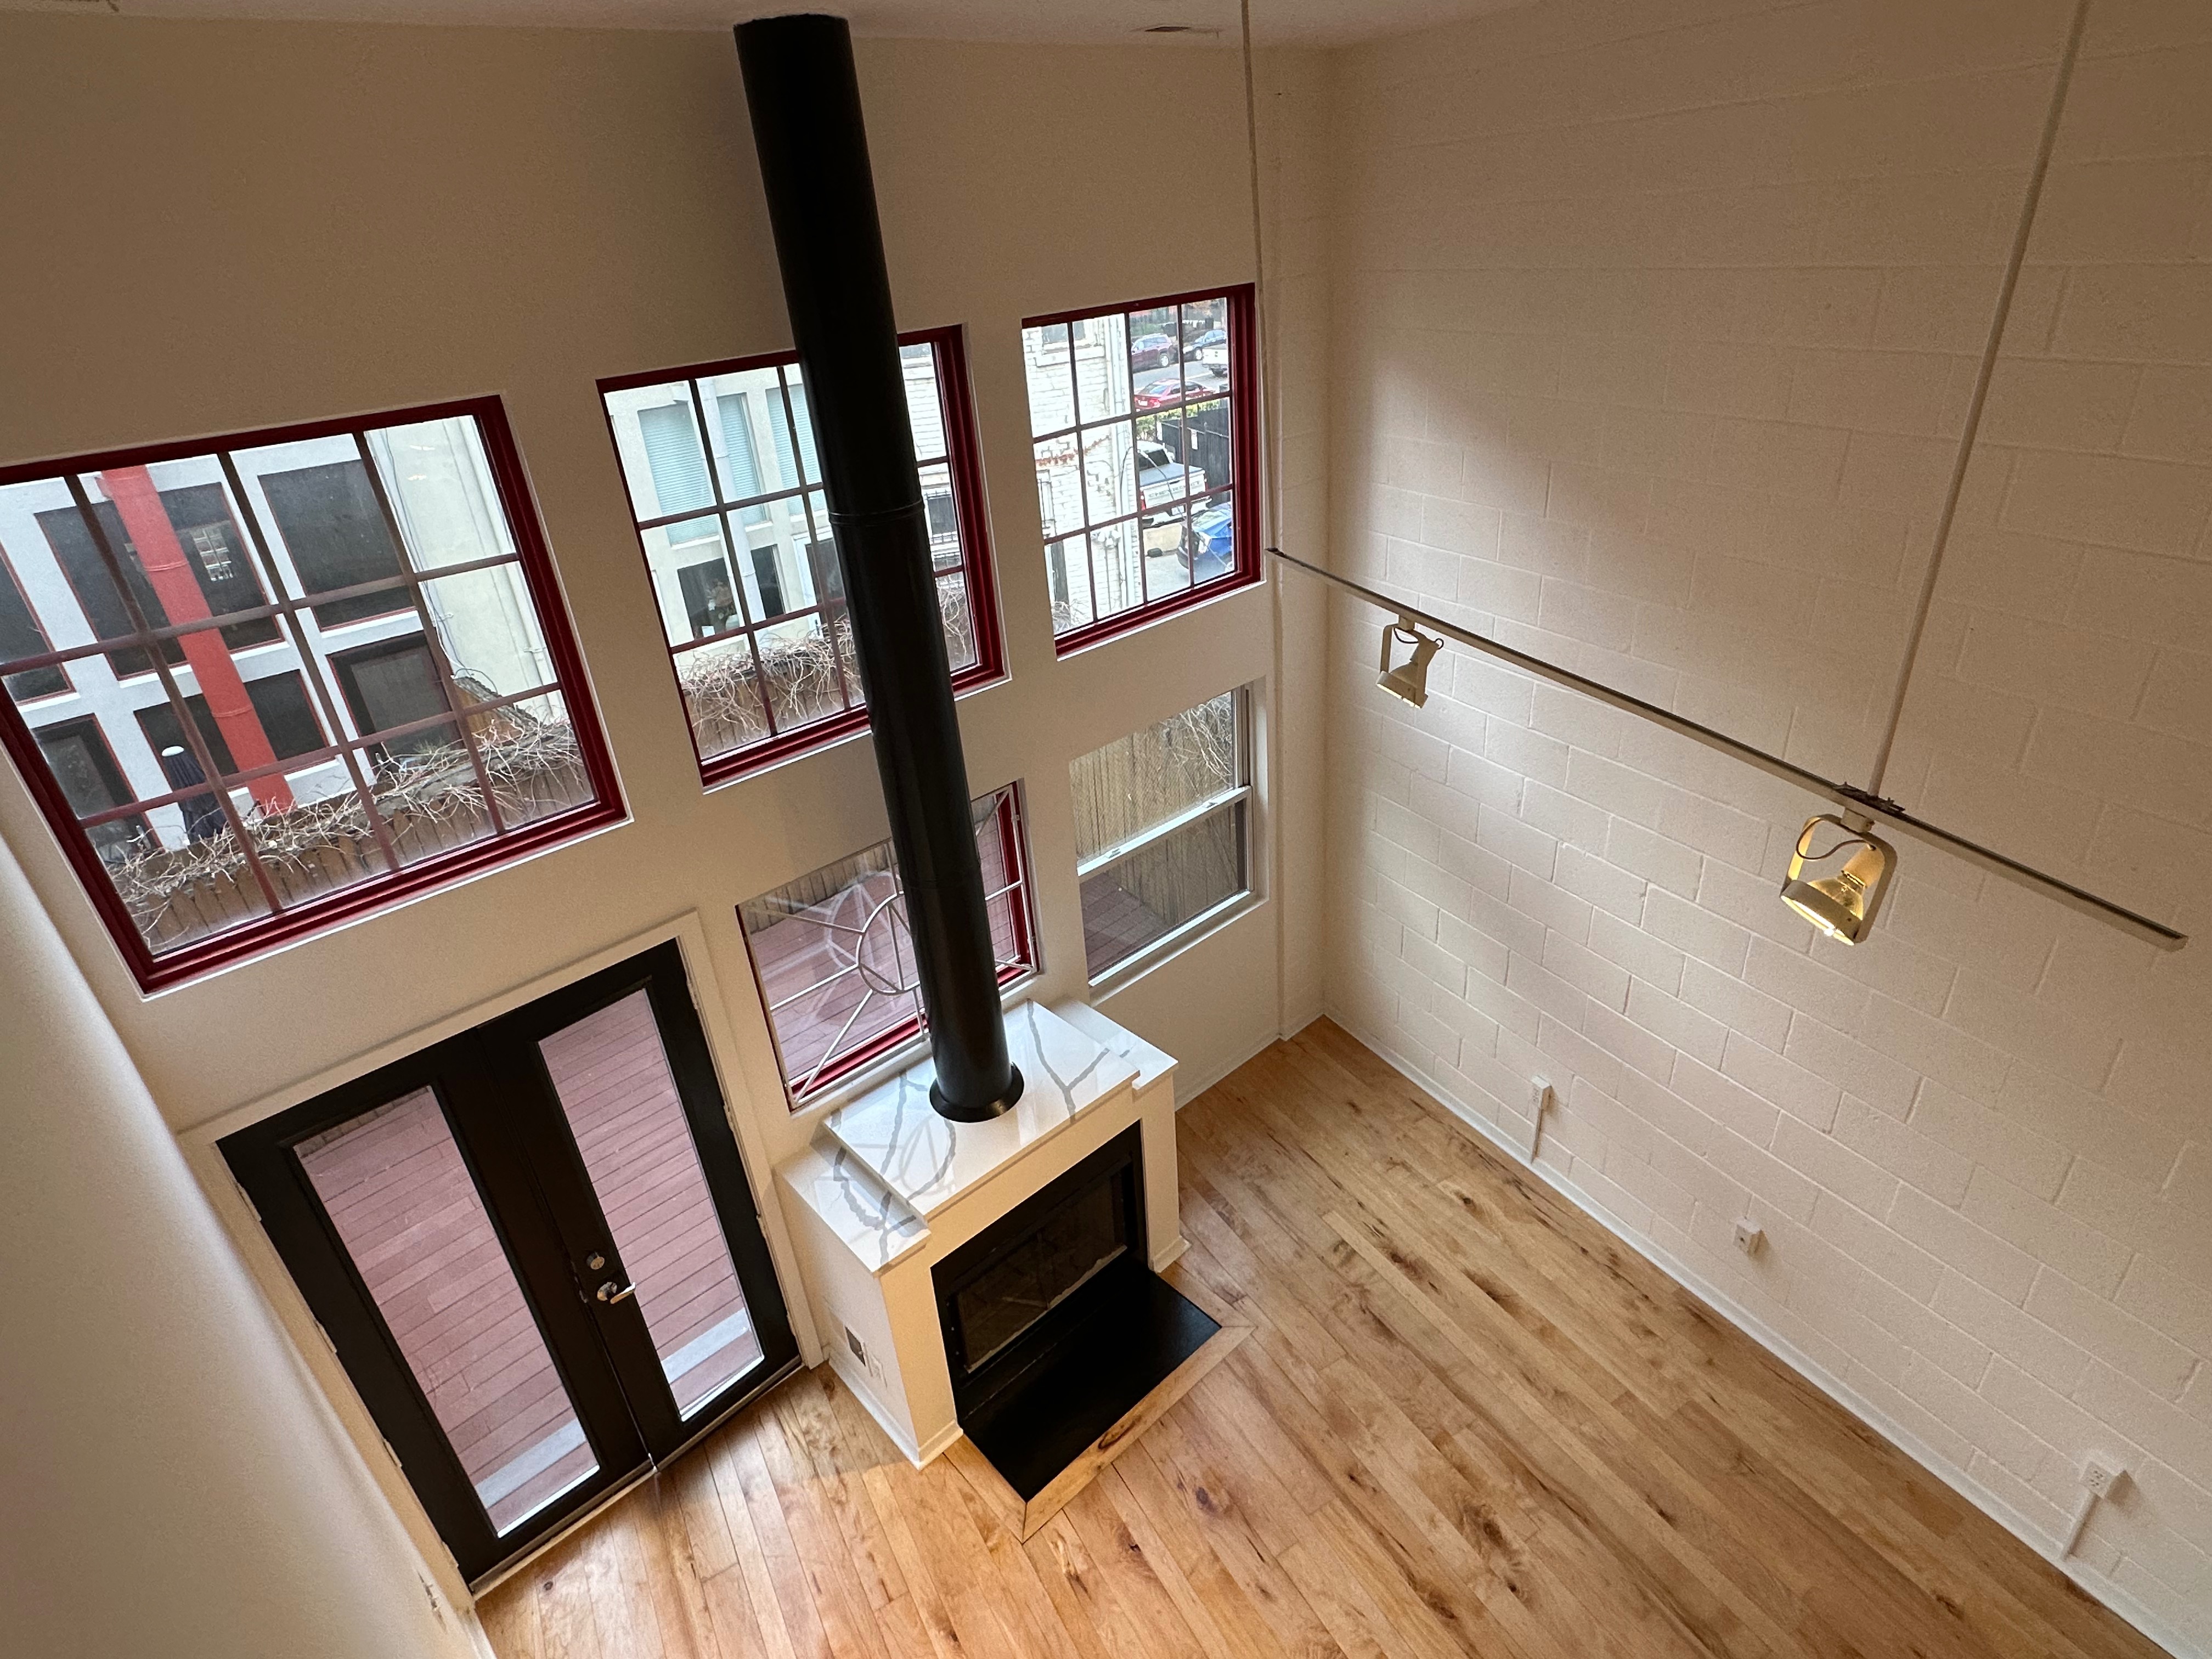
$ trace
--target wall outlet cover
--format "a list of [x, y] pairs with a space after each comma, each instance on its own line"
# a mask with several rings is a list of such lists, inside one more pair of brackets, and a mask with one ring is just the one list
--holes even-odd
[[2108, 1455], [2100, 1454], [2092, 1455], [2084, 1462], [2081, 1475], [2081, 1484], [2085, 1489], [2100, 1498], [2111, 1498], [2128, 1477], [2128, 1472], [2118, 1460]]

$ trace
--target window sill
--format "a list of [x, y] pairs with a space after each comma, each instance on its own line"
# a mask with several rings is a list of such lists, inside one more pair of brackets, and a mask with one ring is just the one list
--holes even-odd
[[1216, 580], [1162, 600], [1054, 636], [1055, 656], [1064, 659], [1261, 585], [1263, 573], [1258, 569]]
[[1182, 954], [1184, 950], [1216, 933], [1257, 907], [1262, 901], [1258, 894], [1249, 889], [1225, 899], [1086, 981], [1094, 999], [1119, 992]]
[[[828, 750], [869, 732], [870, 724], [862, 708], [769, 745], [763, 745], [697, 763], [702, 789], [709, 792], [757, 776]], [[952, 685], [956, 701], [1009, 682], [1012, 676], [1004, 667], [987, 672], [973, 668], [954, 677]]]

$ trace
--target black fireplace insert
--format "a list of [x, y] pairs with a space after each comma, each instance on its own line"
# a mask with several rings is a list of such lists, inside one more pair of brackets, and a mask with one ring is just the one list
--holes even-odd
[[939, 1263], [933, 1273], [957, 1415], [963, 1431], [1025, 1501], [1036, 1494], [1218, 1330], [1218, 1325], [1146, 1267], [1140, 1128], [1132, 1126]]

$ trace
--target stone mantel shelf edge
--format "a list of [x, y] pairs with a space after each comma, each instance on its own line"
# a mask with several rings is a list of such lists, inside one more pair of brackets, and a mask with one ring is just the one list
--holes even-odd
[[951, 1124], [927, 1104], [933, 1069], [927, 1058], [827, 1116], [808, 1148], [776, 1168], [775, 1187], [793, 1229], [805, 1285], [830, 1364], [914, 1463], [924, 1463], [959, 1437], [933, 1284], [934, 1264], [1100, 1145], [1133, 1127], [1141, 1129], [1146, 1261], [1162, 1271], [1183, 1250], [1176, 1182], [1174, 1059], [1080, 1002], [1050, 1010], [1026, 1001], [1006, 1010], [1009, 1048], [1025, 1079], [1024, 1098], [1013, 1112], [986, 1124]]

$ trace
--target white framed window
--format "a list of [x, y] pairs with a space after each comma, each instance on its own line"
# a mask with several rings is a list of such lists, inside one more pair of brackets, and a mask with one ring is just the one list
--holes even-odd
[[1071, 764], [1088, 975], [1093, 983], [1195, 937], [1224, 918], [1249, 896], [1251, 808], [1248, 694], [1238, 688], [1082, 756]]

